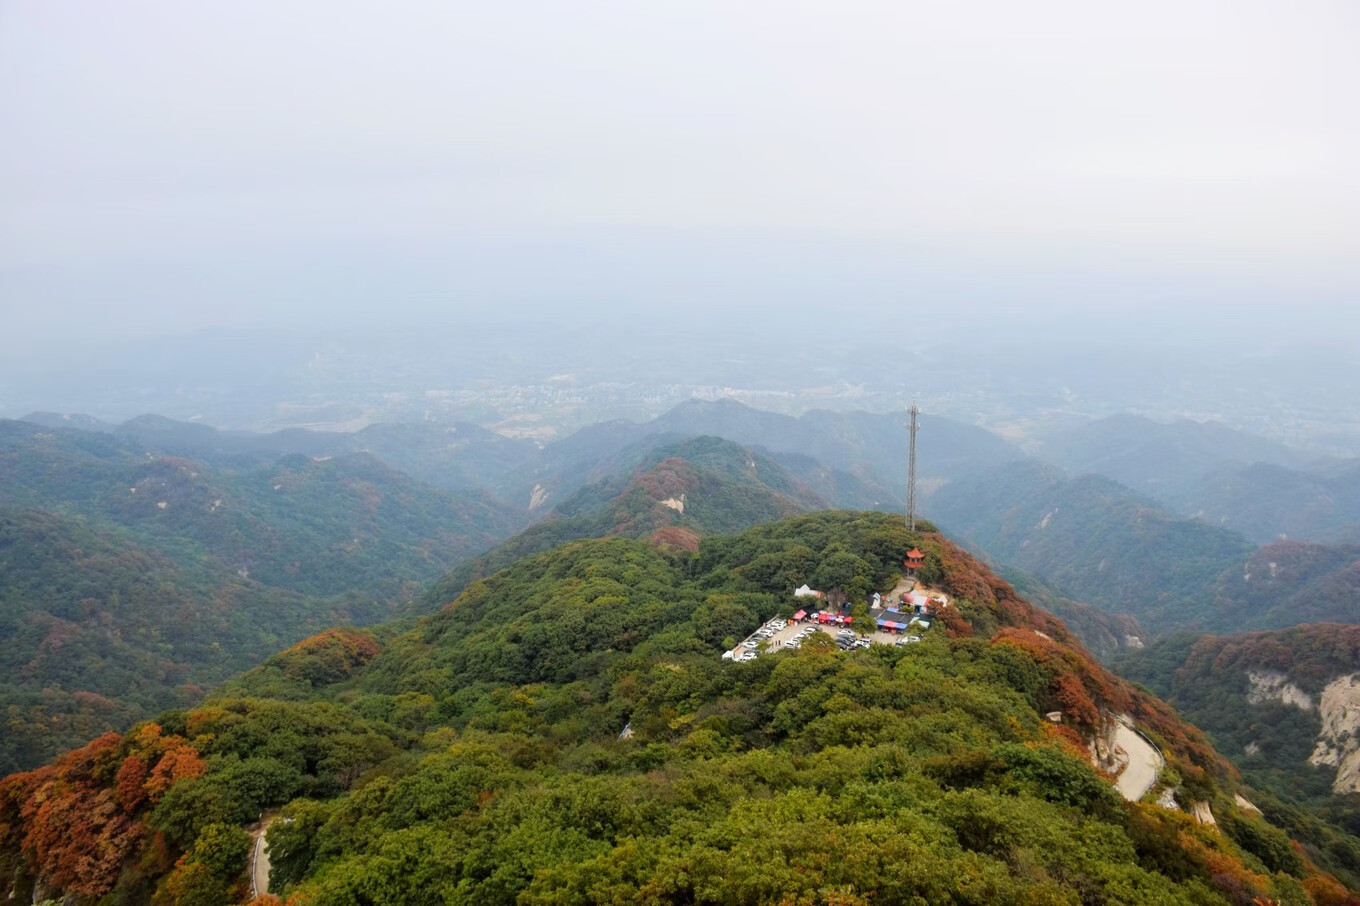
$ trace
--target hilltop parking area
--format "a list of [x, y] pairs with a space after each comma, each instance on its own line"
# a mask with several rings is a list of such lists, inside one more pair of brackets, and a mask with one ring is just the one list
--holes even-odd
[[[841, 638], [862, 638], [853, 625], [848, 627], [834, 624], [819, 624], [808, 619], [800, 623], [775, 617], [724, 655], [724, 659], [741, 660], [745, 654], [773, 653], [779, 651], [799, 647], [802, 639], [812, 632], [823, 632], [834, 640]], [[877, 630], [863, 637], [871, 644], [908, 644], [910, 639], [920, 640], [919, 633], [897, 634]], [[845, 631], [849, 636], [840, 636]]]

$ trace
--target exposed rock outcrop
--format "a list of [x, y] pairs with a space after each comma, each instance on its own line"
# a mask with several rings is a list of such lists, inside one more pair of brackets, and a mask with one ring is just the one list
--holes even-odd
[[1353, 674], [1335, 679], [1322, 691], [1318, 706], [1323, 726], [1315, 749], [1309, 760], [1315, 766], [1333, 766], [1338, 770], [1332, 788], [1336, 794], [1360, 792], [1360, 727], [1360, 674]]
[[1247, 676], [1253, 687], [1246, 697], [1250, 704], [1261, 704], [1271, 701], [1277, 701], [1298, 707], [1305, 711], [1312, 711], [1315, 706], [1311, 696], [1292, 683], [1288, 682], [1285, 674], [1274, 671], [1247, 671]]

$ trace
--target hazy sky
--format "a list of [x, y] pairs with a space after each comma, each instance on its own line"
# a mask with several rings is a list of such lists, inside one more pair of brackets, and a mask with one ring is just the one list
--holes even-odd
[[1272, 307], [1320, 332], [1354, 331], [1360, 260], [1360, 6], [1350, 0], [1090, 2], [793, 2], [449, 2], [0, 0], [0, 315], [10, 338], [39, 345], [65, 335], [135, 337], [215, 326], [416, 318], [489, 309], [511, 315], [553, 305], [716, 310], [835, 304], [856, 312], [911, 302], [971, 310], [1022, 305], [1067, 315], [1089, 308], [1268, 312]]

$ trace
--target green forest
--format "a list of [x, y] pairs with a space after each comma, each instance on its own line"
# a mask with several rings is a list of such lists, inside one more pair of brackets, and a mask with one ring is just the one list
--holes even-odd
[[153, 452], [124, 437], [0, 420], [0, 758], [0, 772], [32, 767], [109, 729], [122, 729], [165, 708], [197, 703], [208, 689], [301, 638], [333, 625], [382, 621], [451, 566], [501, 540], [520, 524], [484, 493], [447, 493], [420, 485], [370, 456], [188, 459]]
[[[271, 658], [191, 709], [168, 711], [122, 735], [108, 734], [44, 767], [0, 781], [0, 881], [16, 899], [69, 894], [80, 904], [213, 904], [247, 900], [248, 829], [264, 815], [273, 868], [267, 904], [608, 903], [960, 903], [1335, 904], [1360, 902], [1344, 885], [1348, 867], [1235, 806], [1238, 774], [1163, 703], [1098, 666], [1056, 619], [1021, 600], [1008, 585], [934, 531], [908, 533], [896, 516], [840, 512], [798, 517], [702, 541], [697, 551], [621, 538], [576, 541], [472, 583], [455, 601], [414, 625], [326, 631]], [[890, 588], [900, 576], [900, 555], [914, 545], [928, 554], [923, 576], [953, 600], [919, 644], [842, 653], [827, 641], [737, 664], [719, 659], [723, 648], [770, 617], [793, 611], [792, 588], [806, 580], [852, 592]], [[1199, 824], [1184, 811], [1125, 801], [1087, 759], [1086, 741], [1110, 712], [1127, 714], [1167, 756], [1161, 782], [1180, 804], [1211, 807], [1218, 825]]]

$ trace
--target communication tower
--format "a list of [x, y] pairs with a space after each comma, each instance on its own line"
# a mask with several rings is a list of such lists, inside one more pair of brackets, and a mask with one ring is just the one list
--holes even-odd
[[914, 403], [909, 409], [910, 419], [909, 432], [910, 436], [907, 495], [907, 526], [909, 530], [914, 532], [916, 528], [916, 504], [915, 499], [916, 477], [916, 439], [918, 428], [919, 407]]

